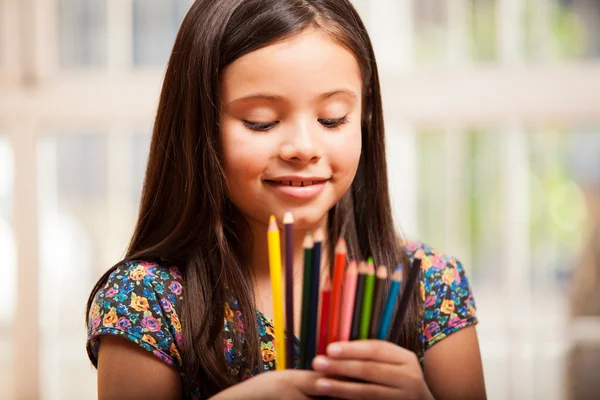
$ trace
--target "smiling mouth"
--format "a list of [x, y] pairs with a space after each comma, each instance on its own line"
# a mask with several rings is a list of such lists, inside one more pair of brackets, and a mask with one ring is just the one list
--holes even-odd
[[267, 182], [271, 183], [285, 186], [302, 187], [310, 186], [322, 183], [325, 181], [323, 180], [319, 180], [295, 181], [273, 180], [267, 180]]
[[285, 179], [264, 180], [264, 182], [277, 192], [280, 195], [285, 196], [283, 197], [307, 200], [315, 197], [322, 193], [325, 188], [326, 184], [329, 179], [314, 178], [304, 179], [299, 177], [293, 180]]

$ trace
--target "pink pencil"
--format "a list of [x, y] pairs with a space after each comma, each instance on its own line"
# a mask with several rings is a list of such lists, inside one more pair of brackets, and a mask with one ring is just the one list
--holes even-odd
[[358, 272], [356, 261], [352, 260], [347, 268], [344, 282], [343, 293], [342, 307], [340, 321], [340, 326], [339, 341], [348, 341], [350, 337], [356, 291]]

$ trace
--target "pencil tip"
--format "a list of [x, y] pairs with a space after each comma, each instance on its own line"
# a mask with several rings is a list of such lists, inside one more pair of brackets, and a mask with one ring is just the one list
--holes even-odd
[[357, 264], [355, 260], [353, 258], [349, 263], [347, 269], [347, 274], [348, 272], [352, 273], [356, 273], [357, 271]]
[[303, 248], [305, 249], [309, 249], [313, 247], [314, 245], [312, 234], [309, 232], [311, 231], [307, 231], [303, 242]]
[[323, 228], [319, 225], [316, 229], [314, 235], [314, 241], [317, 242], [323, 242], [324, 238], [324, 233]]
[[283, 219], [283, 223], [286, 224], [290, 224], [294, 223], [294, 221], [293, 214], [290, 212], [292, 211], [287, 210], [284, 214]]
[[368, 264], [374, 264], [374, 260], [372, 256], [368, 257]]
[[386, 266], [382, 265], [378, 267], [377, 270], [376, 274], [377, 278], [382, 279], [386, 279], [388, 275], [388, 270]]
[[276, 219], [274, 215], [271, 215], [270, 217], [268, 230], [271, 231], [278, 230], [277, 223]]
[[347, 253], [347, 248], [345, 240], [342, 238], [341, 237], [338, 241], [338, 242], [335, 249], [335, 253]]

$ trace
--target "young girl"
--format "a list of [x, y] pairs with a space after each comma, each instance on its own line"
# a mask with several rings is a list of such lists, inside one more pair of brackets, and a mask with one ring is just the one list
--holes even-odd
[[[181, 26], [167, 69], [155, 123], [139, 217], [125, 260], [113, 267], [97, 283], [88, 300], [88, 355], [98, 370], [99, 399], [243, 398], [248, 399], [330, 397], [346, 399], [485, 399], [473, 299], [461, 263], [422, 244], [399, 240], [392, 221], [388, 191], [383, 120], [379, 80], [372, 46], [360, 18], [348, 0], [196, 0]], [[424, 250], [420, 289], [413, 295], [399, 345], [377, 340], [330, 343], [325, 356], [315, 357], [312, 370], [274, 371], [278, 343], [274, 342], [266, 234], [270, 214], [281, 220], [286, 209], [295, 215], [295, 277], [302, 277], [302, 242], [306, 232], [320, 226], [326, 230], [322, 270], [329, 267], [336, 238], [343, 235], [348, 245], [348, 258], [365, 259], [372, 254], [377, 265], [409, 265], [416, 250]], [[300, 327], [300, 301], [295, 301], [295, 326]], [[301, 298], [301, 279], [295, 279], [294, 296]]]

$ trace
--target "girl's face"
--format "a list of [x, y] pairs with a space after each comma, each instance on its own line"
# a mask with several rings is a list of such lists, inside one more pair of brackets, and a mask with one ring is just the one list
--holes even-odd
[[359, 66], [352, 52], [334, 42], [319, 30], [309, 29], [295, 36], [252, 52], [238, 59], [223, 71], [221, 89], [221, 118], [220, 123], [228, 197], [249, 220], [267, 224], [272, 213], [280, 220], [287, 209], [293, 213], [297, 228], [313, 228], [349, 189], [358, 167], [361, 149], [361, 116], [362, 82]]

